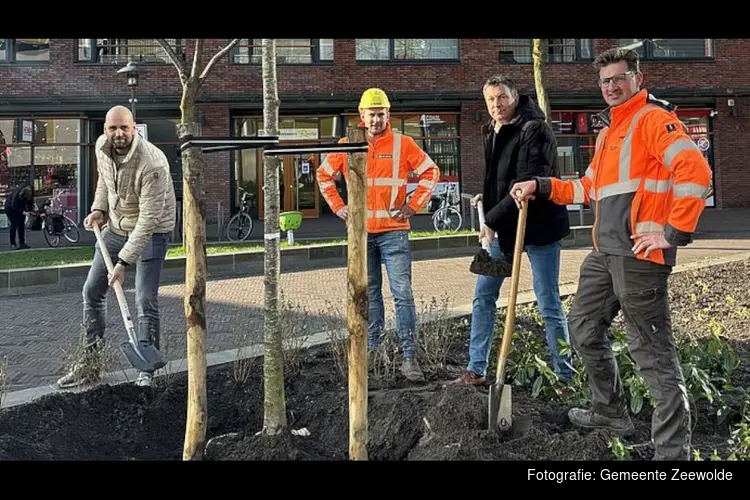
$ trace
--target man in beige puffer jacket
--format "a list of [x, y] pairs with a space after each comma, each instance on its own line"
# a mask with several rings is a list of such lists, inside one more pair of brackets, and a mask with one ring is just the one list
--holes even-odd
[[[98, 179], [90, 214], [84, 219], [84, 227], [90, 229], [93, 224], [106, 225], [102, 232], [103, 240], [115, 264], [113, 273], [109, 274], [98, 246], [83, 291], [83, 322], [86, 335], [87, 356], [95, 355], [101, 346], [105, 325], [105, 300], [108, 288], [116, 281], [123, 282], [126, 269], [137, 263], [135, 282], [137, 318], [136, 322], [139, 343], [152, 344], [158, 349], [160, 333], [158, 295], [160, 275], [167, 249], [170, 233], [175, 226], [176, 201], [167, 158], [160, 149], [138, 135], [132, 113], [125, 106], [115, 106], [107, 113], [104, 134], [97, 140], [95, 153], [97, 161]], [[102, 375], [85, 363], [80, 363], [58, 381], [58, 387], [67, 388], [97, 380]], [[140, 386], [149, 386], [153, 373], [140, 372], [136, 384]]]

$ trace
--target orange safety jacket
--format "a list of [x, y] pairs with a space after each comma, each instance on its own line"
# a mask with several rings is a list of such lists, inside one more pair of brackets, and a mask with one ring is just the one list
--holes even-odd
[[663, 232], [666, 240], [673, 245], [670, 249], [652, 251], [646, 258], [643, 251], [634, 257], [674, 267], [676, 259], [676, 247], [690, 243], [710, 189], [712, 170], [669, 103], [655, 98], [643, 89], [623, 104], [605, 110], [600, 116], [607, 126], [598, 133], [594, 156], [584, 176], [575, 180], [539, 179], [539, 195], [548, 197], [558, 204], [588, 204], [595, 210], [595, 219], [592, 230], [593, 245], [596, 250], [606, 253], [633, 257], [632, 247], [636, 244], [630, 235], [652, 232]]
[[[374, 140], [369, 142], [367, 167], [367, 216], [366, 225], [368, 233], [377, 233], [394, 230], [410, 230], [410, 220], [399, 221], [393, 218], [391, 211], [405, 205], [407, 196], [407, 181], [412, 171], [420, 180], [408, 203], [416, 213], [429, 200], [440, 176], [439, 169], [432, 159], [421, 149], [411, 137], [394, 131], [388, 122], [385, 131]], [[335, 213], [346, 205], [337, 191], [334, 180], [339, 171], [348, 179], [347, 153], [329, 153], [316, 172], [318, 185], [323, 197]], [[345, 143], [347, 138], [342, 138], [339, 142]], [[359, 127], [364, 127], [364, 123], [360, 123]]]

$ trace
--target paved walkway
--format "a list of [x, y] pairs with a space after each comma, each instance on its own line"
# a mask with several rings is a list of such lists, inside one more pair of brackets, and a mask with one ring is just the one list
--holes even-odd
[[[8, 368], [7, 392], [50, 384], [60, 376], [65, 353], [71, 350], [78, 334], [81, 315], [81, 295], [68, 293], [47, 295], [40, 297], [13, 297], [0, 299], [0, 359], [7, 357]], [[208, 352], [215, 352], [235, 348], [260, 339], [262, 335], [264, 286], [262, 276], [209, 281], [207, 289]], [[280, 279], [285, 301], [293, 305], [286, 320], [297, 328], [307, 327], [312, 334], [332, 326], [343, 327], [346, 301], [346, 268], [337, 268], [285, 273]], [[433, 297], [440, 303], [443, 297], [449, 298], [450, 308], [469, 310], [476, 277], [467, 270], [472, 257], [462, 256], [414, 262], [414, 290], [418, 312], [423, 312]], [[162, 334], [162, 348], [170, 360], [185, 358], [186, 354], [183, 299], [184, 284], [161, 286]], [[710, 258], [723, 257], [750, 252], [750, 237], [743, 236], [731, 239], [702, 239], [678, 253], [678, 265]], [[575, 286], [581, 262], [590, 249], [563, 249], [560, 284]], [[127, 338], [113, 293], [108, 304], [108, 337], [115, 345]], [[532, 290], [528, 261], [524, 258], [519, 293]], [[388, 320], [392, 320], [393, 302], [385, 276], [384, 293]], [[133, 289], [125, 291], [132, 309], [134, 305]], [[506, 297], [509, 285], [508, 279], [501, 290], [501, 297]], [[122, 368], [129, 368], [129, 364], [121, 357]]]

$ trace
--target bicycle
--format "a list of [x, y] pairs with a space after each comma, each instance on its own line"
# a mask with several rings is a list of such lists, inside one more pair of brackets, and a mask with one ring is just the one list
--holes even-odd
[[253, 230], [254, 222], [250, 214], [250, 210], [256, 196], [255, 193], [250, 193], [238, 185], [238, 190], [243, 193], [239, 212], [232, 216], [229, 221], [227, 227], [227, 237], [229, 241], [236, 242], [244, 241], [249, 237]]
[[[76, 222], [65, 214], [73, 210], [62, 206], [60, 202], [61, 192], [49, 199], [45, 200], [34, 214], [41, 219], [41, 229], [48, 245], [54, 248], [59, 246], [61, 236], [65, 237], [70, 243], [77, 243], [80, 238], [80, 233]], [[58, 202], [58, 208], [47, 210], [53, 205], [53, 201]]]
[[445, 231], [457, 232], [462, 226], [463, 221], [461, 213], [458, 208], [460, 205], [460, 198], [457, 185], [449, 185], [445, 191], [437, 195], [433, 195], [429, 202], [428, 211], [433, 212], [432, 219], [434, 228], [436, 232]]

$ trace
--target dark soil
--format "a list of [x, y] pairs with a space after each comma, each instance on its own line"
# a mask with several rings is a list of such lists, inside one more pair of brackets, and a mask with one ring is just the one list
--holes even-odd
[[[566, 417], [570, 406], [543, 393], [532, 398], [530, 384], [513, 387], [513, 427], [504, 434], [487, 430], [487, 389], [447, 385], [465, 364], [469, 327], [458, 328], [458, 339], [448, 357], [447, 368], [427, 367], [428, 382], [412, 386], [398, 374], [393, 381], [371, 381], [369, 400], [368, 454], [370, 460], [607, 460], [612, 458], [608, 433], [581, 431], [571, 426]], [[53, 394], [22, 406], [0, 410], [0, 460], [181, 460], [185, 429], [186, 407], [186, 374], [176, 374], [147, 390], [130, 385], [99, 386], [85, 392]], [[270, 437], [257, 435], [263, 424], [262, 359], [256, 360], [245, 383], [235, 383], [232, 363], [208, 368], [208, 460], [347, 460], [349, 437], [347, 381], [336, 370], [327, 344], [308, 350], [300, 370], [286, 379], [288, 432]], [[746, 343], [750, 322], [745, 313], [750, 307], [750, 293], [746, 284], [750, 271], [750, 260], [673, 276], [671, 283], [672, 311], [677, 334], [698, 339], [708, 336], [710, 317], [722, 321], [722, 334], [742, 361], [749, 360]], [[697, 403], [693, 444], [705, 456], [715, 450], [725, 452], [731, 419], [720, 424], [711, 416], [709, 403]], [[637, 433], [624, 442], [634, 446], [631, 458], [650, 460], [650, 408], [646, 400], [642, 410], [633, 416]], [[543, 328], [526, 312], [520, 311], [516, 319], [517, 328], [531, 330], [543, 340]], [[735, 386], [748, 387], [750, 376], [743, 361], [730, 380]], [[694, 316], [702, 310], [704, 318]]]

